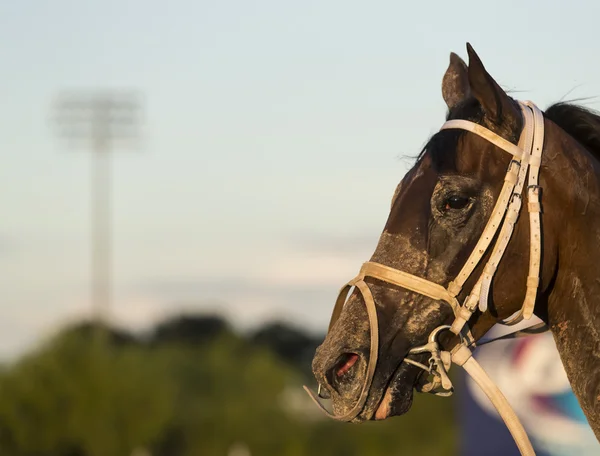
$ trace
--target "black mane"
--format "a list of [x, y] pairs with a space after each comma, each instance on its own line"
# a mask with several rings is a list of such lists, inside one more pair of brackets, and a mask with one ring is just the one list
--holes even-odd
[[544, 113], [545, 117], [552, 121], [584, 146], [600, 161], [600, 113], [591, 109], [565, 102], [559, 102], [550, 106]]

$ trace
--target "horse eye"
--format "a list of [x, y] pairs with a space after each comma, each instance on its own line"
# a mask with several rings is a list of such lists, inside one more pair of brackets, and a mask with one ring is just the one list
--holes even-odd
[[457, 210], [465, 208], [469, 204], [470, 198], [457, 195], [453, 195], [446, 199], [444, 206], [444, 210], [448, 210], [452, 209]]

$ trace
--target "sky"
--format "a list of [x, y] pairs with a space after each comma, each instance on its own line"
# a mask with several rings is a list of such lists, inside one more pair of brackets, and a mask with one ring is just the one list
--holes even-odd
[[[112, 158], [113, 252], [114, 299], [109, 314], [115, 324], [138, 331], [180, 311], [219, 312], [240, 328], [251, 328], [266, 321], [284, 319], [317, 332], [325, 329], [339, 288], [369, 259], [386, 220], [393, 191], [428, 138], [444, 121], [445, 110], [440, 87], [451, 50], [466, 58], [466, 41], [471, 43], [494, 78], [521, 99], [531, 99], [543, 108], [558, 100], [600, 96], [600, 65], [597, 29], [600, 3], [590, 0], [575, 2], [511, 0], [493, 4], [471, 1], [397, 2], [241, 0], [203, 1], [181, 0], [32, 1], [0, 1], [0, 255], [0, 358], [12, 358], [33, 347], [61, 325], [90, 315], [90, 195], [91, 155], [86, 148], [71, 149], [58, 139], [50, 119], [52, 103], [63, 89], [132, 89], [144, 94], [142, 140], [137, 148], [115, 150]], [[600, 109], [599, 99], [590, 98], [585, 106]]]

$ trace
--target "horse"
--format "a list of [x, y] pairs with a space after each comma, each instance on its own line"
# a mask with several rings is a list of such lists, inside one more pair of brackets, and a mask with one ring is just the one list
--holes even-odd
[[[319, 397], [331, 399], [333, 419], [356, 423], [402, 415], [410, 411], [414, 390], [449, 395], [452, 389], [444, 370], [451, 360], [462, 364], [471, 355], [460, 350], [477, 345], [489, 329], [498, 323], [512, 324], [536, 315], [551, 332], [570, 383], [591, 428], [600, 441], [600, 271], [595, 264], [600, 254], [600, 114], [569, 102], [554, 103], [543, 112], [530, 102], [524, 103], [510, 97], [490, 75], [471, 44], [467, 42], [468, 64], [453, 52], [442, 80], [442, 96], [448, 108], [444, 127], [428, 139], [412, 168], [405, 174], [393, 194], [390, 211], [373, 254], [358, 276], [341, 289], [325, 339], [315, 352], [311, 368], [319, 385]], [[529, 177], [526, 195], [516, 194], [515, 188], [523, 185], [525, 173]], [[523, 144], [528, 143], [532, 154], [523, 152]], [[500, 216], [495, 212], [500, 205], [504, 208]], [[542, 134], [529, 133], [529, 127]]]

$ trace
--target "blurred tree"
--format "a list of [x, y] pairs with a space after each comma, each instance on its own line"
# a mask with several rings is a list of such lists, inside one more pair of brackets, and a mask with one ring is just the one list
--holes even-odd
[[119, 347], [129, 345], [139, 345], [140, 343], [137, 338], [128, 332], [123, 330], [96, 323], [96, 322], [85, 321], [80, 323], [68, 326], [60, 331], [61, 337], [66, 337], [71, 334], [76, 337], [78, 336], [84, 339], [92, 339], [94, 336], [94, 332], [100, 329], [104, 331], [107, 344]]
[[216, 317], [180, 316], [157, 325], [150, 338], [138, 339], [125, 332], [105, 327], [107, 337], [96, 339], [93, 325], [85, 324], [67, 328], [39, 350], [34, 351], [0, 373], [0, 456], [131, 456], [134, 451], [147, 450], [151, 456], [318, 456], [388, 456], [406, 454], [426, 456], [455, 454], [456, 440], [452, 423], [453, 400], [444, 398], [416, 396], [413, 408], [408, 415], [381, 422], [356, 425], [335, 422], [321, 417], [300, 389], [310, 369], [310, 359], [319, 340], [283, 324], [271, 324], [246, 338], [235, 333], [224, 320]]
[[158, 324], [151, 333], [150, 341], [154, 344], [161, 344], [174, 342], [188, 344], [204, 344], [209, 342], [226, 332], [232, 332], [229, 325], [222, 317], [214, 316], [179, 315]]
[[178, 400], [175, 404], [175, 424], [163, 443], [161, 452], [168, 448], [172, 451], [176, 448], [184, 455], [226, 455], [229, 447], [237, 442], [243, 442], [250, 447], [252, 454], [285, 454], [269, 448], [274, 445], [279, 449], [282, 439], [294, 439], [290, 432], [294, 426], [281, 410], [277, 401], [277, 395], [298, 375], [279, 361], [271, 352], [253, 346], [243, 339], [231, 333], [225, 333], [211, 344], [203, 347], [189, 346], [184, 348], [176, 344], [165, 345], [159, 349], [160, 355], [178, 382], [179, 388]]
[[92, 456], [129, 455], [135, 447], [153, 443], [169, 419], [174, 388], [169, 379], [151, 360], [148, 352], [144, 347], [115, 345], [111, 343], [99, 345], [84, 331], [69, 331], [60, 335], [45, 348], [23, 359], [0, 379], [0, 420], [3, 430], [0, 442], [0, 455], [87, 455]]

